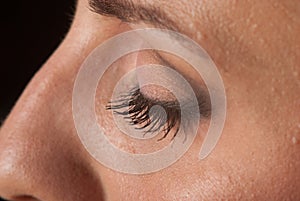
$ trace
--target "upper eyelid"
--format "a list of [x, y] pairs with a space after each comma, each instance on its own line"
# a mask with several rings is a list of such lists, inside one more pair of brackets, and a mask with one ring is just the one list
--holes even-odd
[[[210, 111], [211, 107], [210, 102], [210, 96], [206, 88], [205, 83], [198, 84], [198, 82], [187, 74], [186, 73], [184, 74], [177, 70], [179, 70], [185, 68], [190, 68], [190, 66], [185, 65], [189, 64], [184, 61], [186, 64], [173, 64], [174, 62], [172, 64], [172, 59], [165, 55], [160, 54], [160, 52], [156, 50], [151, 49], [149, 50], [145, 50], [141, 51], [142, 55], [141, 53], [140, 59], [143, 63], [142, 64], [138, 64], [139, 66], [143, 66], [149, 62], [155, 62], [150, 64], [159, 64], [159, 65], [168, 67], [174, 70], [178, 73], [183, 76], [186, 81], [191, 85], [194, 90], [196, 98], [197, 99], [199, 104], [199, 108], [201, 108], [203, 112], [202, 113], [205, 117], [209, 117], [210, 115]], [[167, 96], [161, 97], [159, 98], [162, 98], [167, 101], [171, 102], [173, 97], [170, 93], [166, 93]], [[184, 102], [188, 102], [193, 99], [192, 98], [192, 97], [188, 95], [183, 97], [185, 99]], [[151, 97], [146, 95], [150, 94], [151, 95], [151, 92], [145, 94], [147, 98], [151, 99]], [[181, 89], [180, 85], [178, 85], [177, 87], [179, 91]], [[160, 75], [163, 76], [169, 76], [166, 74], [164, 75]], [[174, 89], [177, 88], [173, 84]], [[139, 85], [142, 86], [143, 84]], [[148, 58], [146, 59], [143, 58]]]
[[[205, 83], [201, 84], [198, 84], [197, 81], [192, 78], [189, 77], [189, 75], [184, 75], [177, 71], [180, 75], [181, 74], [191, 87], [194, 93], [195, 94], [189, 94], [185, 96], [184, 97], [184, 102], [186, 106], [192, 106], [189, 104], [191, 100], [193, 103], [193, 96], [196, 96], [199, 108], [200, 109], [203, 111], [202, 114], [205, 117], [210, 117], [211, 113], [211, 107], [210, 96], [209, 92], [206, 87]], [[174, 70], [176, 70], [177, 66], [174, 65], [167, 61], [163, 61], [169, 64], [167, 65], [173, 66]]]

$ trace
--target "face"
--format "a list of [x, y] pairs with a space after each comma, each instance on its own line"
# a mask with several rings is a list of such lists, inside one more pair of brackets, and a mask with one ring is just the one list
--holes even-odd
[[[69, 32], [64, 41], [30, 82], [1, 128], [0, 137], [0, 197], [11, 200], [62, 200], [71, 201], [91, 200], [224, 200], [300, 200], [300, 154], [300, 108], [299, 95], [300, 83], [299, 79], [300, 69], [300, 3], [294, 0], [282, 1], [218, 1], [214, 0], [192, 1], [147, 0], [143, 1], [132, 0], [133, 8], [126, 8], [120, 4], [130, 0], [121, 1], [118, 7], [116, 1], [95, 1], [91, 12], [88, 0], [79, 0], [75, 17]], [[93, 158], [85, 148], [77, 135], [72, 114], [72, 94], [76, 76], [82, 64], [93, 49], [115, 35], [133, 29], [158, 26], [155, 15], [157, 10], [164, 12], [164, 25], [190, 37], [205, 49], [215, 63], [224, 83], [227, 100], [225, 125], [220, 139], [211, 154], [203, 160], [198, 159], [199, 152], [209, 120], [200, 123], [198, 132], [193, 144], [181, 158], [169, 167], [149, 174], [131, 174], [115, 171], [103, 165]], [[129, 55], [119, 60], [106, 72], [97, 89], [96, 113], [100, 124], [107, 133], [108, 138], [117, 146], [129, 152], [149, 151], [158, 141], [140, 144], [125, 137], [113, 123], [111, 112], [105, 110], [117, 80], [130, 70], [130, 58], [137, 58], [140, 64], [147, 63], [153, 59], [151, 52], [147, 51], [134, 55]], [[153, 94], [150, 98], [169, 101], [170, 97], [160, 89], [151, 86], [144, 89], [144, 94]], [[194, 73], [185, 65], [176, 65], [179, 72], [192, 79], [196, 88], [203, 85], [202, 81], [192, 77]], [[172, 131], [161, 143], [172, 140]], [[165, 55], [172, 62], [178, 64], [176, 58]], [[144, 11], [144, 20], [136, 12]], [[103, 151], [103, 155], [110, 154]]]

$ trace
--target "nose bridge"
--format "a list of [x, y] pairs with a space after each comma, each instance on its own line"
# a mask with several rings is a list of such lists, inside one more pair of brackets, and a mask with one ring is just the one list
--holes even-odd
[[[66, 162], [66, 158], [73, 158], [70, 154], [73, 145], [77, 143], [76, 138], [72, 136], [74, 132], [71, 109], [71, 99], [72, 85], [71, 81], [64, 81], [60, 79], [61, 75], [54, 71], [48, 70], [51, 69], [47, 67], [36, 74], [13, 109], [11, 113], [0, 130], [0, 196], [8, 196], [9, 199], [11, 195], [37, 194], [38, 186], [42, 186], [56, 179], [55, 175], [59, 175], [59, 171], [66, 171], [67, 166], [61, 165]], [[71, 159], [67, 159], [72, 163]]]
[[[59, 123], [57, 116], [60, 116], [58, 112], [59, 111], [65, 114], [70, 110], [69, 106], [71, 102], [71, 96], [65, 83], [61, 82], [57, 78], [55, 74], [48, 71], [47, 72], [43, 71], [38, 72], [28, 85], [25, 90], [1, 128], [0, 139], [0, 144], [4, 144], [11, 141], [15, 142], [20, 141], [17, 139], [22, 139], [22, 142], [28, 143], [29, 139], [34, 140], [41, 139], [44, 133], [53, 132], [56, 127], [59, 127]], [[66, 115], [64, 115], [64, 121], [68, 120]], [[64, 93], [64, 96], [59, 95]], [[61, 85], [57, 87], [59, 83]]]
[[51, 114], [53, 110], [53, 105], [61, 106], [54, 103], [57, 101], [55, 97], [55, 89], [51, 87], [55, 85], [55, 80], [53, 75], [45, 76], [45, 72], [41, 71], [42, 72], [37, 73], [26, 88], [3, 125], [0, 135], [1, 142], [14, 140], [17, 138], [22, 138], [28, 136], [35, 136], [37, 130], [45, 130], [45, 126], [52, 123], [53, 115]]

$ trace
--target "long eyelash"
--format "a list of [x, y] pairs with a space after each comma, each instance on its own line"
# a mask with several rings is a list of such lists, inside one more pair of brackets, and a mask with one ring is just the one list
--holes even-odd
[[[161, 130], [165, 133], [159, 140], [159, 141], [167, 137], [167, 136], [174, 127], [177, 127], [172, 137], [172, 139], [176, 137], [179, 129], [181, 112], [179, 102], [175, 101], [170, 102], [166, 101], [153, 100], [146, 97], [141, 93], [139, 88], [135, 88], [130, 90], [128, 94], [120, 95], [119, 99], [110, 101], [106, 107], [107, 110], [113, 110], [114, 113], [124, 116], [125, 119], [129, 120], [129, 123], [133, 125], [138, 125], [141, 127], [136, 127], [136, 129], [147, 129], [145, 133], [154, 132]], [[151, 121], [149, 114], [151, 108], [156, 105], [160, 106], [165, 109], [167, 119], [164, 120], [162, 114], [158, 112], [154, 113]]]

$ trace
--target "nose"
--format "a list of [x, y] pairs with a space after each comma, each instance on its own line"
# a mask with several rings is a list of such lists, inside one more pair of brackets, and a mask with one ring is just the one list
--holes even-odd
[[70, 201], [83, 200], [101, 200], [103, 195], [100, 183], [90, 164], [90, 160], [86, 152], [79, 141], [75, 130], [72, 115], [72, 93], [74, 73], [64, 70], [57, 70], [64, 68], [58, 67], [53, 67], [53, 64], [47, 64], [32, 80], [15, 106], [3, 125], [0, 131], [0, 197], [10, 200], [45, 200], [49, 201], [60, 200]]

